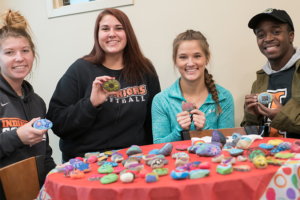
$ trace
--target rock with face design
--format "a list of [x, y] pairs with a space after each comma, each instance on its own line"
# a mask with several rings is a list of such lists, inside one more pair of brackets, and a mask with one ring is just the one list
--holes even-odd
[[258, 169], [265, 169], [268, 165], [268, 163], [265, 157], [266, 156], [258, 155], [253, 158], [253, 162], [254, 166]]

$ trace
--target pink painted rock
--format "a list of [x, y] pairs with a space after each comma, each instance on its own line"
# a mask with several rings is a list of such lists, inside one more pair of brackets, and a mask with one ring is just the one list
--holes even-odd
[[143, 169], [139, 172], [139, 176], [142, 178], [145, 178], [146, 174], [150, 173], [149, 172], [148, 170], [144, 169]]
[[297, 140], [293, 142], [290, 148], [292, 152], [296, 153], [300, 153], [300, 140]]
[[90, 156], [87, 160], [87, 162], [91, 164], [92, 163], [98, 162], [96, 161], [99, 159], [95, 156]]
[[126, 169], [125, 167], [114, 167], [113, 169], [113, 173], [116, 173], [117, 174]]
[[186, 145], [178, 145], [174, 148], [176, 148], [176, 150], [183, 151], [188, 150], [186, 149], [190, 146]]
[[201, 169], [209, 169], [211, 165], [209, 162], [202, 162], [204, 163], [201, 163], [197, 166]]
[[74, 158], [82, 161], [83, 161], [85, 160], [81, 157], [76, 157]]

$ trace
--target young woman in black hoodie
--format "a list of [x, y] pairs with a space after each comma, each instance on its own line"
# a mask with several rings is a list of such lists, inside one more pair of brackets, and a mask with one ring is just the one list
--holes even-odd
[[[23, 79], [32, 71], [33, 62], [36, 57], [35, 46], [32, 40], [30, 28], [28, 23], [24, 17], [17, 12], [13, 12], [9, 9], [3, 16], [3, 23], [0, 27], [0, 168], [31, 157], [39, 155], [43, 155], [45, 171], [40, 180], [40, 184], [42, 184], [47, 173], [56, 166], [51, 156], [52, 150], [49, 144], [49, 140], [47, 130], [39, 130], [32, 127], [34, 122], [40, 118], [45, 118], [46, 112], [46, 107], [42, 98], [35, 94], [33, 89], [29, 82]], [[2, 187], [0, 184], [0, 199], [5, 199]]]

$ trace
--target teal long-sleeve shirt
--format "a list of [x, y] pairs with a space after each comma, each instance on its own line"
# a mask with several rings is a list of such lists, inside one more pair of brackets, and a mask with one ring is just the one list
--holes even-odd
[[[180, 132], [183, 130], [180, 126], [177, 121], [177, 114], [182, 112], [182, 101], [186, 101], [183, 96], [180, 89], [179, 83], [180, 77], [175, 83], [163, 91], [157, 94], [154, 98], [152, 105], [152, 118], [153, 140], [154, 144], [161, 143], [171, 142], [176, 141], [180, 141], [181, 137]], [[206, 121], [203, 130], [212, 129], [232, 128], [235, 127], [234, 120], [234, 103], [233, 98], [230, 92], [226, 89], [216, 84], [216, 88], [218, 92], [219, 102], [223, 112], [217, 115], [217, 103], [212, 98], [211, 92], [208, 96], [205, 102], [201, 106], [199, 110], [205, 114]], [[193, 121], [189, 130], [195, 130]]]

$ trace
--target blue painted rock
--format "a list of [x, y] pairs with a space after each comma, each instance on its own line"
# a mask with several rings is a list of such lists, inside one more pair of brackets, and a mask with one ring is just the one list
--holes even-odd
[[103, 174], [103, 173], [107, 173], [108, 174], [113, 172], [113, 167], [110, 165], [102, 165], [102, 166], [98, 168], [98, 173]]
[[240, 155], [237, 157], [237, 161], [242, 162], [243, 162], [247, 161], [247, 157]]
[[262, 149], [267, 149], [268, 150], [273, 149], [274, 146], [272, 144], [262, 143], [258, 145], [260, 146], [258, 147], [264, 148]]
[[153, 173], [159, 174], [157, 175], [159, 176], [163, 176], [168, 174], [168, 168], [155, 168], [157, 169], [153, 169]]
[[184, 156], [189, 157], [189, 155], [187, 153], [183, 152], [176, 152], [172, 154], [172, 158], [176, 159], [178, 156]]
[[240, 149], [231, 149], [230, 151], [229, 149], [229, 154], [232, 156], [236, 157], [243, 154], [244, 152], [244, 150]]
[[177, 180], [186, 179], [188, 177], [189, 173], [188, 171], [181, 171], [183, 172], [179, 171], [172, 170], [171, 174], [170, 175], [173, 179]]
[[238, 142], [236, 145], [236, 148], [241, 149], [245, 149], [243, 150], [249, 149], [252, 143], [252, 140], [250, 138], [246, 137], [242, 137]]
[[223, 144], [223, 146], [226, 142], [226, 139], [224, 135], [219, 131], [218, 130], [214, 130], [212, 133], [212, 138], [211, 142], [218, 142]]
[[226, 165], [231, 164], [232, 165], [236, 163], [236, 159], [233, 157], [227, 157], [223, 159], [222, 158], [221, 165]]
[[71, 165], [76, 169], [81, 165], [85, 163], [82, 161], [78, 161], [76, 162], [75, 162]]
[[159, 154], [161, 154], [165, 156], [169, 156], [171, 154], [173, 147], [174, 146], [170, 143], [165, 144], [159, 151]]
[[159, 179], [159, 178], [158, 174], [154, 173], [150, 173], [146, 174], [146, 175], [145, 179], [147, 183], [157, 182]]
[[101, 153], [99, 152], [88, 152], [90, 153], [85, 153], [84, 157], [87, 158], [91, 157], [89, 156], [94, 156], [99, 157], [97, 156]]
[[211, 142], [207, 144], [212, 144], [217, 146], [221, 148], [222, 148], [223, 144], [218, 142]]
[[33, 127], [40, 130], [47, 129], [51, 129], [53, 125], [51, 121], [46, 119], [41, 119], [37, 120], [35, 123], [34, 121]]
[[175, 165], [176, 167], [187, 164], [188, 162], [189, 164], [189, 157], [185, 156], [177, 156], [175, 163]]
[[114, 174], [109, 174], [105, 176], [100, 179], [100, 182], [103, 184], [107, 184], [112, 183], [117, 181], [118, 177], [118, 175]]
[[157, 155], [159, 153], [159, 149], [155, 149], [151, 150], [148, 154], [149, 156], [149, 154], [153, 154]]
[[162, 168], [164, 165], [163, 161], [160, 159], [154, 159], [151, 163], [151, 168], [154, 169], [158, 168]]
[[114, 162], [118, 163], [122, 162], [123, 159], [124, 161], [124, 157], [121, 155], [123, 154], [117, 153], [115, 155], [114, 153], [111, 157], [111, 160]]
[[234, 148], [234, 146], [230, 143], [226, 143], [223, 147], [223, 149], [221, 150], [225, 151], [229, 151], [229, 150]]
[[193, 145], [195, 146], [191, 146], [187, 148], [188, 152], [191, 153], [196, 153], [196, 150], [201, 146], [199, 145]]
[[262, 104], [268, 104], [272, 102], [272, 95], [270, 93], [264, 92], [262, 94], [261, 92], [258, 96], [258, 102], [260, 102]]
[[241, 134], [237, 133], [233, 133], [232, 138], [233, 140], [237, 138], [241, 138], [243, 136]]
[[199, 156], [204, 156], [211, 157], [217, 155], [221, 153], [221, 151], [220, 147], [216, 146], [217, 145], [207, 144], [203, 144], [197, 149], [196, 154]]
[[198, 170], [193, 170], [189, 172], [189, 178], [192, 179], [196, 179], [205, 177], [209, 175], [210, 171], [211, 170], [201, 169], [196, 169]]
[[142, 153], [142, 151], [140, 147], [136, 145], [132, 145], [127, 151], [126, 153], [128, 156], [140, 153]]
[[90, 171], [91, 170], [90, 165], [89, 163], [84, 163], [80, 165], [77, 169], [84, 172], [85, 173]]
[[239, 166], [233, 166], [233, 170], [238, 171], [245, 172], [249, 172], [250, 171], [250, 167], [247, 165], [241, 165]]
[[71, 165], [76, 162], [83, 162], [81, 160], [77, 159], [70, 159], [69, 162]]
[[128, 166], [130, 167], [127, 167], [131, 170], [134, 170], [138, 172], [142, 170], [143, 168], [144, 170], [144, 165], [140, 163], [136, 163], [138, 164], [132, 164]]
[[232, 170], [232, 165], [230, 164], [228, 165], [218, 165], [217, 168], [217, 173], [224, 175], [232, 173], [233, 169]]
[[223, 154], [219, 154], [213, 157], [215, 158], [212, 158], [212, 162], [217, 163], [221, 163], [222, 160], [225, 156]]
[[133, 181], [135, 177], [135, 175], [133, 173], [127, 172], [125, 174], [124, 172], [121, 176], [120, 174], [120, 180], [124, 183], [129, 183], [133, 182]]
[[105, 161], [102, 166], [105, 165], [109, 165], [113, 167], [119, 166], [118, 165], [118, 163], [114, 162]]
[[271, 155], [275, 155], [275, 154], [280, 152], [282, 151], [289, 150], [291, 146], [291, 143], [287, 142], [283, 142], [281, 143], [275, 148], [270, 151]]

